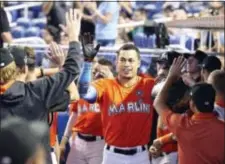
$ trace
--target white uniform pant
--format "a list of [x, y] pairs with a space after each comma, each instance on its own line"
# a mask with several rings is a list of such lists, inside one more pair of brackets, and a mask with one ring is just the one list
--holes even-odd
[[52, 164], [58, 164], [55, 152], [51, 152], [51, 154]]
[[152, 158], [151, 163], [152, 164], [177, 164], [178, 162], [178, 154], [177, 152], [173, 152], [171, 153], [170, 153], [166, 155], [166, 154], [161, 157], [156, 158]]
[[147, 150], [147, 148], [145, 151], [139, 152], [134, 155], [125, 155], [113, 152], [114, 151], [108, 150], [106, 148], [106, 146], [105, 145], [103, 156], [103, 160], [102, 164], [150, 164], [149, 154]]
[[104, 140], [100, 140], [91, 142], [84, 141], [86, 140], [80, 139], [77, 135], [73, 141], [72, 139], [70, 151], [67, 160], [67, 164], [101, 164], [103, 155], [104, 144], [105, 144]]

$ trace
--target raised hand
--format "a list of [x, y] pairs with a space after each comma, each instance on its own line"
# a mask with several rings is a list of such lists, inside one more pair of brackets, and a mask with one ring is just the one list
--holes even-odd
[[185, 58], [183, 56], [179, 56], [179, 57], [174, 59], [169, 71], [168, 77], [172, 78], [176, 78], [181, 76], [183, 66], [184, 67], [186, 63], [186, 62]]
[[64, 52], [63, 51], [63, 50], [59, 45], [54, 42], [53, 41], [50, 45], [50, 52], [47, 56], [50, 60], [50, 61], [60, 67], [62, 67], [65, 61], [66, 56]]
[[92, 36], [88, 33], [87, 33], [82, 36], [81, 37], [82, 48], [84, 57], [84, 60], [88, 62], [92, 62], [95, 57], [97, 54], [100, 48], [100, 44], [98, 44], [95, 48], [92, 42]]
[[80, 30], [81, 24], [81, 20], [82, 14], [80, 10], [76, 9], [70, 9], [70, 11], [66, 13], [66, 29], [63, 30], [67, 31], [70, 43], [72, 41], [79, 41]]

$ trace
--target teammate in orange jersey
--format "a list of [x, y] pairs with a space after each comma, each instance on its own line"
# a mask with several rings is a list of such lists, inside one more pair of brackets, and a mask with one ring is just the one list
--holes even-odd
[[[79, 101], [74, 102], [71, 106], [72, 112], [69, 119], [64, 135], [63, 139], [60, 145], [62, 154], [63, 155], [65, 150], [66, 144], [72, 133], [73, 132], [71, 139], [71, 147], [69, 155], [67, 161], [68, 164], [100, 164], [102, 160], [102, 154], [104, 146], [104, 142], [102, 130], [102, 125], [100, 109], [98, 104], [90, 104], [81, 98]], [[92, 73], [93, 81], [101, 78], [113, 78], [112, 69], [113, 66], [111, 62], [103, 58], [99, 58], [94, 66]]]
[[85, 63], [79, 79], [78, 86], [80, 96], [91, 103], [97, 102], [100, 106], [103, 126], [103, 134], [106, 142], [103, 154], [103, 160], [102, 164], [122, 164], [126, 163], [133, 164], [150, 164], [149, 156], [147, 148], [147, 145], [149, 141], [151, 130], [153, 113], [152, 106], [151, 92], [154, 85], [154, 79], [141, 77], [137, 75], [137, 71], [140, 66], [140, 53], [137, 47], [132, 44], [126, 44], [121, 47], [117, 53], [116, 68], [118, 74], [115, 79], [101, 79], [94, 82], [90, 85], [90, 75], [92, 64], [92, 60], [98, 51], [98, 47], [94, 49], [90, 44], [82, 44], [83, 48]]

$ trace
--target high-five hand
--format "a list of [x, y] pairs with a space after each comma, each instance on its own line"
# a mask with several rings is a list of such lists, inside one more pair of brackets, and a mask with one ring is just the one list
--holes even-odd
[[91, 36], [92, 37], [88, 32], [87, 34], [85, 34], [82, 36], [81, 37], [82, 48], [83, 52], [84, 58], [85, 61], [92, 62], [95, 57], [97, 54], [99, 50], [100, 46], [100, 44], [98, 44], [95, 48], [92, 42]]
[[67, 30], [69, 39], [70, 43], [72, 41], [79, 41], [80, 29], [81, 24], [81, 20], [82, 14], [80, 10], [76, 9], [70, 9], [70, 11], [66, 13], [66, 26]]
[[185, 66], [186, 62], [185, 58], [183, 56], [179, 56], [179, 57], [174, 59], [169, 71], [168, 77], [172, 78], [176, 78], [180, 77], [182, 72], [182, 68]]

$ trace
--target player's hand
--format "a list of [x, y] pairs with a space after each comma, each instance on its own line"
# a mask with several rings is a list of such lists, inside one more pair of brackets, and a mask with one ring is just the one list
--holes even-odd
[[88, 33], [87, 33], [82, 36], [81, 37], [82, 48], [83, 52], [84, 58], [85, 61], [92, 62], [95, 57], [97, 54], [100, 48], [100, 44], [98, 44], [95, 48], [92, 42], [92, 36]]
[[169, 71], [168, 76], [170, 78], [177, 78], [181, 76], [182, 70], [186, 63], [186, 61], [184, 57], [183, 56], [179, 56], [179, 57], [174, 59]]
[[161, 149], [157, 149], [156, 147], [152, 146], [151, 146], [149, 150], [151, 157], [156, 158], [160, 156], [162, 152], [161, 153]]
[[69, 12], [66, 13], [66, 27], [65, 31], [67, 31], [70, 43], [72, 41], [79, 41], [79, 39], [81, 23], [82, 14], [80, 10], [76, 9], [70, 9]]
[[65, 156], [66, 144], [68, 141], [68, 139], [64, 137], [63, 137], [59, 147], [60, 147], [60, 160], [64, 161], [65, 160]]
[[50, 52], [51, 53], [47, 54], [47, 56], [50, 60], [52, 62], [57, 65], [57, 66], [62, 67], [65, 61], [66, 56], [63, 50], [59, 45], [54, 42], [53, 41], [50, 45]]
[[163, 145], [161, 141], [159, 140], [161, 139], [155, 139], [153, 142], [153, 146], [157, 149], [161, 149]]

